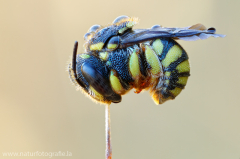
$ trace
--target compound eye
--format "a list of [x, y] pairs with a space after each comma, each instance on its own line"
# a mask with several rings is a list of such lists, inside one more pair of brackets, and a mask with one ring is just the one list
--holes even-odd
[[88, 63], [84, 63], [81, 68], [82, 73], [84, 77], [87, 81], [96, 91], [105, 96], [109, 96], [113, 94], [114, 94], [108, 81], [107, 78], [104, 78], [103, 74], [96, 69], [92, 64]]
[[107, 50], [108, 48], [111, 52], [111, 50], [115, 50], [119, 45], [120, 41], [120, 37], [119, 36], [115, 36], [113, 37], [109, 40], [109, 41], [107, 45]]
[[125, 15], [124, 15], [117, 17], [113, 22], [113, 24], [115, 24], [121, 21], [129, 19], [129, 17]]
[[89, 33], [94, 32], [100, 28], [102, 27], [99, 25], [93, 25], [93, 27], [92, 25], [88, 31]]
[[81, 70], [84, 77], [91, 87], [93, 87], [102, 97], [107, 99], [114, 103], [118, 103], [121, 102], [121, 96], [115, 93], [112, 89], [109, 81], [107, 77], [104, 77], [103, 73], [102, 73], [96, 69], [93, 65], [87, 62], [86, 62], [82, 65]]

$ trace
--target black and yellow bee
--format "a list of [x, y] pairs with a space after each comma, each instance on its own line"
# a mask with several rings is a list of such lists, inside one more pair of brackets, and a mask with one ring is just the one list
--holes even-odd
[[72, 60], [72, 62], [69, 66], [69, 72], [72, 82], [84, 92], [98, 102], [108, 104], [121, 102], [121, 95], [123, 95], [133, 88], [139, 93], [143, 90], [149, 90], [152, 97], [156, 104], [161, 104], [168, 100], [175, 98], [184, 88], [190, 75], [190, 69], [187, 52], [174, 40], [179, 39], [188, 41], [192, 41], [200, 39], [206, 39], [211, 36], [216, 37], [224, 37], [224, 35], [215, 34], [215, 28], [205, 28], [202, 24], [197, 24], [190, 27], [182, 28], [167, 28], [156, 25], [149, 29], [139, 29], [133, 30], [132, 27], [138, 22], [138, 18], [133, 18], [126, 16], [117, 17], [110, 26], [102, 27], [99, 25], [93, 25], [85, 35], [84, 37], [86, 42], [84, 46], [86, 52], [77, 55], [78, 42], [75, 43]]

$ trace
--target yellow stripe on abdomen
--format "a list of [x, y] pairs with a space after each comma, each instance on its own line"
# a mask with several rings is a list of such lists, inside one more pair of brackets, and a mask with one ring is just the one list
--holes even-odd
[[182, 90], [183, 89], [177, 87], [174, 89], [169, 91], [175, 96], [175, 97], [180, 94], [180, 93]]
[[158, 56], [162, 64], [163, 76], [160, 76], [160, 79], [156, 87], [151, 90], [152, 97], [156, 104], [161, 104], [168, 100], [173, 99], [181, 93], [181, 92], [184, 88], [186, 86], [190, 70], [190, 67], [187, 54], [181, 46], [173, 40], [171, 39], [157, 39], [152, 43], [152, 47]]
[[182, 48], [178, 45], [174, 45], [168, 52], [166, 56], [162, 61], [162, 65], [166, 68], [167, 67], [172, 63], [182, 56]]
[[162, 54], [164, 46], [161, 40], [159, 39], [157, 39], [153, 42], [152, 46], [157, 55], [160, 56]]
[[145, 52], [145, 56], [148, 63], [151, 67], [150, 72], [154, 75], [159, 75], [161, 71], [161, 65], [159, 60], [153, 49], [148, 45], [146, 45], [145, 50], [146, 48]]
[[176, 68], [176, 70], [180, 73], [185, 72], [189, 72], [190, 71], [190, 67], [189, 62], [190, 61], [186, 60], [184, 61], [179, 64], [178, 65]]
[[177, 83], [185, 86], [187, 82], [188, 78], [189, 77], [178, 77], [178, 79]]

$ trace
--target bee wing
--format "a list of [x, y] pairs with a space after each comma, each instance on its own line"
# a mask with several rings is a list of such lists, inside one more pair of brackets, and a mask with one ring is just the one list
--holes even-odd
[[207, 30], [207, 29], [203, 24], [197, 23], [199, 24], [196, 24], [192, 26], [191, 25], [188, 29], [201, 30]]
[[137, 43], [164, 37], [169, 38], [178, 39], [188, 41], [193, 41], [201, 39], [202, 40], [206, 39], [209, 37], [225, 37], [225, 35], [217, 34], [215, 34], [216, 30], [215, 28], [211, 28], [205, 29], [207, 28], [203, 25], [201, 24], [197, 24], [195, 25], [183, 28], [167, 28], [161, 27], [150, 29], [140, 29], [134, 30], [126, 36], [122, 38], [122, 45], [125, 46], [131, 45]]

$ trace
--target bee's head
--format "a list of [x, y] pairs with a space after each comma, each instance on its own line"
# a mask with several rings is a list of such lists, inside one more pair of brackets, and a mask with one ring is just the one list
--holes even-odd
[[77, 57], [77, 52], [78, 42], [76, 42], [74, 48], [72, 62], [73, 63], [69, 65], [69, 74], [72, 82], [79, 88], [89, 96], [98, 102], [108, 104], [113, 103], [117, 103], [121, 102], [121, 96], [117, 94], [112, 90], [108, 76], [110, 71], [109, 70], [100, 59], [96, 58], [97, 57], [93, 55], [93, 52], [84, 53], [80, 54]]
[[[131, 18], [127, 16], [120, 16], [113, 21], [113, 23], [106, 27], [103, 27], [99, 25], [93, 25], [84, 36], [85, 43], [84, 46], [86, 53], [82, 53], [77, 56], [77, 50], [78, 44], [76, 41], [73, 53], [72, 64], [70, 64], [69, 71], [70, 77], [73, 83], [78, 87], [80, 86], [81, 90], [91, 97], [95, 100], [99, 102], [108, 104], [112, 102], [115, 103], [119, 103], [121, 100], [121, 95], [114, 92], [111, 86], [109, 79], [109, 75], [111, 72], [109, 69], [105, 60], [110, 52], [115, 50], [120, 47], [121, 39], [121, 35], [128, 30], [130, 30], [137, 22], [137, 18]], [[99, 57], [96, 56], [97, 53]]]

